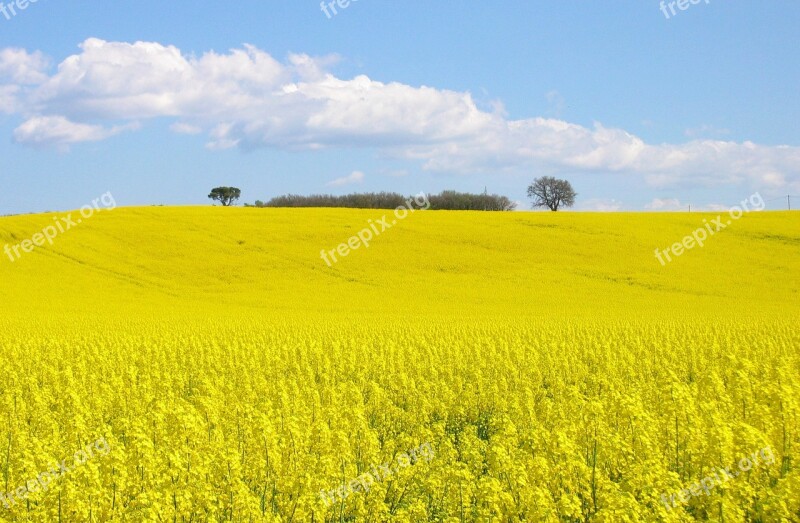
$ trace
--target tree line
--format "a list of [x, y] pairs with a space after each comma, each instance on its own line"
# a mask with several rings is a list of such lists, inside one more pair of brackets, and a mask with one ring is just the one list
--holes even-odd
[[[288, 208], [313, 207], [377, 209], [393, 209], [403, 206], [408, 199], [399, 193], [389, 192], [355, 193], [341, 196], [326, 194], [319, 194], [307, 196], [290, 194], [273, 198], [266, 202], [258, 200], [253, 204], [245, 204], [246, 207], [273, 207]], [[485, 193], [481, 194], [465, 193], [449, 190], [436, 195], [428, 195], [431, 209], [440, 210], [514, 211], [518, 205], [506, 196]], [[528, 187], [527, 192], [534, 208], [548, 208], [552, 211], [556, 211], [561, 207], [572, 207], [577, 195], [568, 181], [545, 176], [534, 180]], [[217, 187], [212, 190], [208, 197], [224, 206], [231, 206], [241, 197], [241, 190], [234, 187]]]
[[[306, 196], [290, 194], [274, 198], [266, 202], [256, 201], [254, 205], [245, 204], [245, 206], [260, 207], [322, 207], [376, 209], [393, 209], [405, 205], [408, 197], [398, 193], [390, 192], [380, 192], [378, 193], [356, 193], [338, 196], [326, 194], [321, 194]], [[444, 191], [439, 194], [427, 195], [431, 210], [469, 210], [492, 211], [513, 211], [516, 207], [516, 203], [504, 196], [493, 194], [475, 194], [452, 191]]]

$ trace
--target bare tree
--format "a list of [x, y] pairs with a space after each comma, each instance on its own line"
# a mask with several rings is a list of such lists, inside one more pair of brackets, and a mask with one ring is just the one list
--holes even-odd
[[564, 180], [560, 180], [553, 177], [545, 176], [534, 180], [527, 190], [528, 197], [532, 199], [533, 207], [537, 208], [546, 207], [553, 211], [557, 211], [561, 206], [570, 207], [574, 204], [575, 199], [577, 195], [568, 181]]

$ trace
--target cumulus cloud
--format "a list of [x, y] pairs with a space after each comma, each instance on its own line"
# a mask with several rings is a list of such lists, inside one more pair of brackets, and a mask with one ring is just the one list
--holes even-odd
[[282, 62], [250, 44], [224, 53], [210, 51], [198, 56], [183, 53], [179, 48], [152, 42], [109, 42], [92, 37], [81, 44], [80, 52], [63, 60], [53, 74], [48, 74], [48, 61], [40, 54], [14, 49], [0, 50], [0, 78], [11, 83], [0, 84], [0, 111], [18, 113], [26, 120], [14, 134], [19, 143], [37, 145], [103, 140], [125, 129], [119, 122], [133, 123], [154, 118], [172, 118], [174, 133], [205, 134], [209, 150], [268, 147], [292, 150], [355, 147], [373, 148], [392, 157], [417, 162], [426, 170], [457, 173], [496, 172], [527, 174], [532, 170], [561, 175], [579, 172], [636, 174], [651, 186], [744, 184], [776, 188], [797, 184], [800, 177], [800, 146], [771, 146], [698, 138], [682, 144], [649, 144], [625, 130], [605, 127], [600, 122], [588, 127], [553, 118], [510, 119], [499, 102], [488, 110], [480, 109], [469, 93], [431, 87], [380, 82], [363, 75], [347, 80], [330, 73], [337, 56], [315, 57], [295, 53]]
[[0, 50], [0, 81], [9, 81], [19, 84], [37, 84], [43, 82], [48, 78], [46, 72], [51, 62], [40, 52], [28, 53], [26, 50], [17, 48], [6, 48]]
[[11, 114], [15, 113], [19, 108], [17, 98], [20, 88], [14, 85], [0, 85], [0, 112]]
[[363, 182], [365, 176], [363, 172], [357, 171], [353, 171], [350, 175], [343, 177], [338, 178], [326, 184], [326, 186], [336, 187], [350, 185]]
[[22, 111], [24, 107], [21, 102], [20, 96], [23, 92], [23, 87], [37, 84], [45, 81], [48, 77], [46, 72], [50, 64], [49, 60], [40, 52], [30, 53], [23, 49], [13, 48], [0, 49], [0, 112], [11, 114]]
[[75, 143], [99, 141], [104, 140], [121, 132], [138, 127], [136, 123], [120, 126], [115, 126], [108, 128], [98, 125], [92, 125], [73, 122], [63, 117], [57, 116], [44, 116], [29, 119], [14, 131], [14, 138], [17, 142], [30, 144], [36, 146], [55, 146], [63, 148]]

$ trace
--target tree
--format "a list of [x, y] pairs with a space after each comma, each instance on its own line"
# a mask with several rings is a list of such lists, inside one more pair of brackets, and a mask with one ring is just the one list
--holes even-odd
[[506, 197], [494, 194], [489, 194], [488, 190], [481, 194], [463, 193], [451, 190], [446, 190], [437, 195], [429, 195], [429, 199], [432, 210], [471, 210], [494, 211], [512, 211], [516, 208], [516, 204]]
[[[407, 206], [409, 201], [413, 200], [415, 196], [406, 197], [398, 193], [380, 192], [382, 193], [357, 193], [339, 196], [320, 194], [308, 196], [295, 195], [291, 194], [274, 198], [267, 202], [256, 201], [255, 207], [334, 207], [372, 209], [395, 209], [400, 206]], [[504, 196], [485, 193], [480, 194], [462, 193], [454, 191], [445, 191], [437, 195], [431, 194], [427, 196], [431, 210], [470, 210], [493, 211], [513, 211], [516, 207], [516, 203]]]
[[532, 199], [534, 208], [546, 207], [553, 211], [557, 211], [562, 205], [570, 208], [573, 204], [577, 195], [568, 181], [546, 176], [534, 180], [527, 190], [528, 197]]
[[211, 190], [213, 191], [207, 197], [215, 201], [219, 201], [224, 206], [230, 206], [241, 197], [241, 190], [234, 187], [218, 187]]

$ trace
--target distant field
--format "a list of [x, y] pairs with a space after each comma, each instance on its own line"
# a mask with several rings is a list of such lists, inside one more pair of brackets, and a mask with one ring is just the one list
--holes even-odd
[[[653, 252], [679, 242], [717, 214], [502, 213], [417, 211], [330, 266], [320, 257], [383, 216], [385, 211], [150, 207], [103, 211], [13, 262], [0, 252], [0, 496], [0, 521], [625, 521], [800, 521], [800, 213], [750, 213], [662, 267]], [[67, 213], [0, 218], [0, 245], [21, 243]], [[43, 488], [13, 492], [103, 436], [109, 447]], [[692, 486], [730, 466], [737, 474], [693, 494]], [[743, 457], [755, 461], [747, 472], [738, 468]]]
[[[0, 255], [0, 273], [9, 299], [1, 307], [28, 315], [33, 308], [47, 317], [55, 304], [68, 304], [79, 314], [92, 302], [104, 317], [129, 308], [138, 313], [160, 313], [162, 308], [183, 310], [189, 305], [236, 313], [241, 309], [268, 315], [323, 313], [336, 320], [355, 311], [399, 318], [415, 315], [505, 317], [511, 314], [551, 318], [567, 315], [625, 317], [769, 317], [799, 310], [800, 217], [798, 213], [751, 213], [663, 268], [653, 252], [677, 242], [716, 215], [706, 214], [500, 213], [417, 211], [373, 240], [368, 249], [356, 250], [329, 269], [319, 251], [332, 249], [384, 215], [384, 211], [190, 208], [153, 207], [106, 210], [55, 239], [52, 247], [41, 248], [13, 263]], [[54, 221], [52, 215], [31, 215], [0, 219], [0, 247], [29, 237]]]

